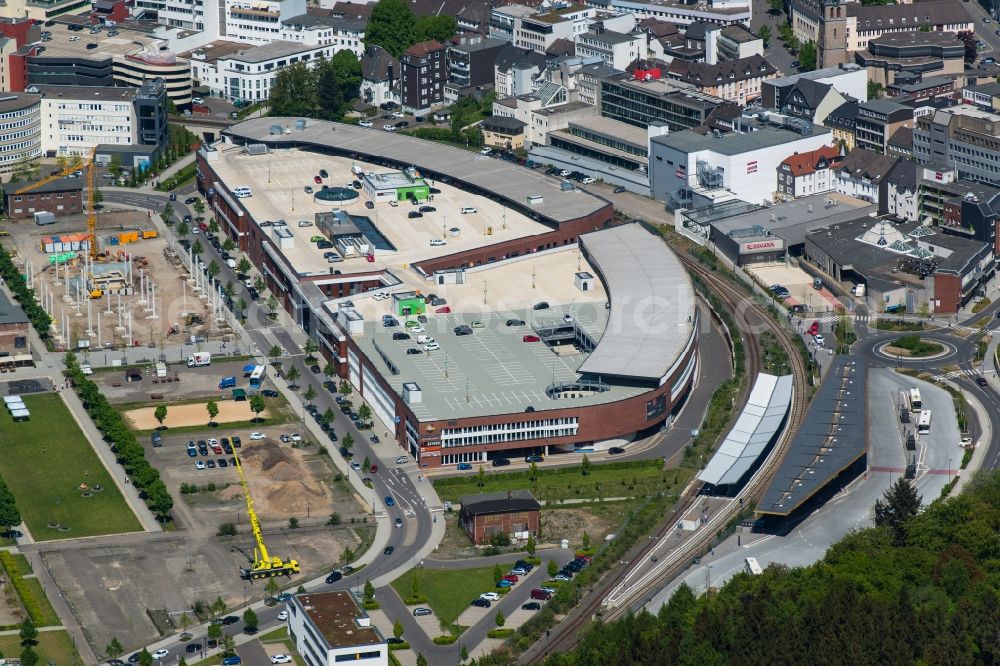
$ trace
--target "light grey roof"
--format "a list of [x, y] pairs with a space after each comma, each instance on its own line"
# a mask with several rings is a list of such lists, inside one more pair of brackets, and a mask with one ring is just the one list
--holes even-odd
[[759, 130], [747, 133], [730, 133], [717, 138], [711, 135], [704, 135], [688, 130], [653, 137], [650, 141], [687, 153], [708, 149], [718, 154], [736, 155], [755, 150], [779, 147], [807, 136], [818, 136], [824, 134], [832, 134], [831, 129], [815, 124], [808, 134], [804, 135], [791, 130], [773, 127], [765, 127]]
[[276, 40], [269, 43], [239, 51], [227, 57], [230, 59], [248, 63], [258, 63], [278, 58], [290, 56], [315, 50], [320, 47], [301, 43], [280, 40]]
[[714, 485], [729, 485], [739, 482], [771, 444], [785, 422], [791, 403], [793, 391], [792, 375], [778, 376], [761, 373], [757, 377], [742, 413], [714, 456], [699, 475], [699, 480]]
[[0, 290], [0, 324], [9, 324], [28, 323], [29, 321], [22, 308], [18, 305], [9, 300], [5, 293]]
[[858, 65], [851, 63], [849, 64], [794, 74], [769, 80], [766, 84], [779, 87], [781, 86], [792, 85], [798, 81], [804, 79], [817, 80], [845, 74], [851, 72], [861, 69]]
[[[321, 147], [365, 156], [365, 161], [379, 162], [385, 160], [399, 164], [415, 166], [424, 171], [454, 179], [496, 194], [522, 207], [530, 195], [542, 195], [543, 201], [530, 206], [533, 212], [557, 222], [573, 220], [599, 211], [609, 206], [607, 202], [582, 190], [562, 191], [560, 186], [562, 181], [505, 161], [488, 158], [477, 153], [436, 143], [400, 133], [390, 133], [358, 126], [310, 119], [302, 130], [295, 129], [295, 118], [264, 117], [246, 120], [227, 129], [226, 134], [257, 143]], [[274, 125], [288, 127], [291, 133], [277, 136], [269, 132]]]
[[582, 373], [600, 376], [621, 376], [658, 381], [667, 374], [688, 342], [694, 327], [695, 300], [692, 285], [688, 275], [678, 259], [668, 247], [638, 224], [627, 224], [581, 235], [579, 240], [592, 265], [600, 274], [608, 292], [611, 310], [607, 327], [598, 345], [578, 370]]

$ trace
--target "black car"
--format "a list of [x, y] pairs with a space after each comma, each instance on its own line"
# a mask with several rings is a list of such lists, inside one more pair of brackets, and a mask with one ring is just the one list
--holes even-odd
[[397, 341], [402, 340], [407, 340], [412, 339], [410, 335], [404, 332], [397, 332], [393, 334], [392, 339]]
[[404, 639], [400, 638], [393, 637], [386, 638], [387, 645], [400, 644], [405, 643]]
[[177, 198], [176, 194], [171, 193], [169, 196], [169, 200], [172, 201], [176, 201], [177, 199]]
[[529, 602], [522, 605], [521, 608], [523, 610], [533, 611], [537, 611], [541, 609], [541, 604], [538, 602]]
[[374, 209], [374, 202], [373, 202], [369, 200], [365, 202], [365, 207], [368, 209]]
[[626, 191], [626, 188], [623, 186], [618, 186], [614, 188], [613, 193], [618, 194]]
[[322, 178], [326, 178], [328, 177], [328, 173], [325, 169], [321, 169], [319, 172], [319, 176]]
[[985, 387], [986, 386], [988, 386], [988, 382], [986, 378], [981, 376], [976, 378], [976, 381], [977, 385]]
[[525, 457], [525, 463], [538, 463], [543, 462], [543, 457], [539, 455], [530, 455]]
[[409, 355], [418, 355], [423, 353], [421, 349], [415, 348], [410, 348], [405, 352]]
[[185, 652], [190, 654], [198, 652], [202, 650], [202, 644], [198, 643], [191, 643], [185, 646]]
[[619, 455], [625, 453], [625, 450], [621, 447], [611, 447], [608, 451], [609, 456], [610, 455]]
[[417, 211], [411, 211], [407, 214], [409, 219], [415, 219], [424, 217], [422, 213]]
[[310, 366], [310, 371], [315, 374], [320, 374], [321, 372], [321, 367], [317, 364], [313, 364], [315, 365]]
[[207, 460], [205, 464], [206, 464], [206, 467], [210, 469], [215, 469], [216, 465], [214, 460]]
[[183, 217], [183, 221], [189, 224], [191, 223], [193, 218], [192, 217], [191, 215], [186, 215]]
[[548, 303], [544, 301], [532, 305], [532, 309], [536, 311], [548, 309], [550, 307]]
[[462, 324], [454, 328], [454, 332], [456, 336], [464, 336], [473, 334], [473, 330], [470, 326]]
[[383, 552], [384, 555], [389, 555], [393, 554], [394, 550], [394, 546], [389, 545], [391, 546], [386, 546]]
[[336, 432], [331, 429], [330, 429], [328, 433], [328, 437], [332, 442], [336, 442], [338, 441], [338, 437], [336, 433]]
[[518, 319], [508, 319], [506, 322], [506, 326], [510, 327], [515, 326], [525, 326], [525, 321]]
[[259, 292], [255, 288], [251, 287], [247, 290], [250, 298], [254, 301], [258, 300], [260, 296]]
[[328, 240], [317, 241], [316, 245], [317, 249], [329, 249], [333, 248], [333, 243]]
[[232, 444], [234, 448], [241, 448], [241, 438], [238, 436], [234, 436], [231, 440]]
[[219, 468], [224, 468], [228, 467], [228, 463], [226, 459], [222, 458], [218, 459], [217, 464]]
[[472, 606], [483, 608], [491, 608], [491, 601], [484, 599], [478, 598], [471, 602]]
[[185, 199], [184, 202], [187, 205], [191, 205], [195, 203], [198, 200], [197, 197], [192, 196]]
[[278, 397], [278, 394], [279, 395], [277, 391], [272, 389], [266, 389], [261, 391], [261, 394], [266, 397]]
[[331, 584], [341, 580], [343, 578], [343, 574], [338, 571], [334, 571], [329, 574], [324, 581], [328, 584]]
[[234, 624], [240, 621], [240, 619], [238, 616], [230, 615], [222, 618], [221, 623], [222, 625], [226, 626]]
[[130, 664], [137, 664], [139, 661], [140, 657], [140, 653], [136, 653], [128, 657], [127, 662]]
[[182, 239], [178, 241], [178, 243], [183, 249], [188, 250], [191, 248], [191, 241], [187, 239]]
[[533, 570], [534, 567], [535, 566], [525, 560], [518, 560], [515, 564], [515, 568], [521, 568], [529, 572]]
[[506, 458], [497, 458], [492, 461], [492, 465], [496, 467], [507, 466], [511, 464], [510, 460]]
[[419, 211], [419, 212], [423, 213], [427, 213], [436, 212], [436, 208], [432, 206], [426, 205], [422, 206], [420, 206]]

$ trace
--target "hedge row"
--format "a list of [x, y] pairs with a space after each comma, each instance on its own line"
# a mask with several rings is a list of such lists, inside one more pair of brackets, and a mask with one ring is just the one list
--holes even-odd
[[65, 355], [66, 375], [72, 382], [77, 393], [95, 424], [116, 455], [118, 462], [124, 467], [149, 508], [162, 520], [167, 519], [173, 506], [173, 501], [157, 471], [145, 458], [145, 451], [125, 423], [120, 413], [111, 406], [96, 384], [85, 376], [80, 369], [76, 355], [71, 352]]
[[50, 317], [36, 300], [34, 290], [28, 287], [24, 276], [15, 265], [10, 255], [5, 248], [0, 248], [0, 276], [10, 287], [15, 299], [21, 306], [32, 325], [43, 339], [47, 339], [52, 321]]
[[36, 626], [54, 626], [60, 623], [57, 615], [45, 596], [37, 580], [24, 578], [25, 573], [31, 573], [30, 568], [25, 572], [19, 564], [17, 557], [8, 551], [0, 551], [0, 564], [6, 572], [26, 611]]

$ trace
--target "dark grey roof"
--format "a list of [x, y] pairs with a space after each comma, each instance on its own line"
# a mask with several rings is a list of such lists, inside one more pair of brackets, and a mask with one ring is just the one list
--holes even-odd
[[887, 141], [887, 146], [894, 146], [901, 149], [912, 150], [913, 144], [913, 129], [906, 127], [899, 127]]
[[312, 13], [308, 13], [286, 19], [282, 23], [286, 26], [306, 28], [316, 26], [326, 26], [349, 31], [363, 31], [366, 27], [368, 22], [368, 18], [355, 16], [345, 17], [334, 15], [336, 14], [323, 15]]
[[564, 56], [571, 56], [575, 55], [575, 44], [573, 41], [563, 38], [557, 38], [545, 51], [546, 55], [555, 57]]
[[834, 359], [813, 399], [805, 418], [792, 440], [786, 455], [757, 508], [758, 513], [787, 516], [822, 489], [841, 472], [867, 453], [868, 441], [866, 381], [864, 359], [856, 356], [838, 355]]
[[529, 490], [513, 490], [465, 496], [460, 497], [461, 511], [468, 515], [478, 515], [516, 512], [530, 510], [538, 511], [541, 507]]
[[686, 39], [701, 41], [705, 40], [706, 29], [709, 28], [715, 27], [715, 24], [702, 21], [696, 21], [689, 24], [685, 30], [684, 35]]
[[516, 65], [520, 63], [528, 64], [536, 66], [540, 69], [544, 67], [546, 62], [546, 58], [544, 54], [538, 53], [529, 49], [520, 48], [512, 45], [508, 45], [501, 49], [496, 58], [495, 65], [499, 71], [506, 71], [511, 69]]
[[577, 36], [577, 39], [586, 38], [607, 45], [613, 45], [631, 42], [637, 38], [635, 35], [622, 33], [609, 30], [597, 33], [592, 32]]
[[34, 95], [12, 92], [10, 93], [0, 93], [0, 114], [8, 113], [29, 108], [41, 104], [38, 95]]
[[[66, 192], [81, 191], [83, 188], [83, 179], [71, 177], [54, 180], [43, 185], [34, 188], [29, 192], [35, 194], [43, 193]], [[28, 184], [26, 181], [10, 183], [12, 182], [3, 183], [2, 187], [5, 194], [9, 195]]]
[[903, 188], [915, 191], [919, 179], [918, 174], [919, 166], [913, 161], [904, 159], [899, 161], [889, 174], [887, 182]]
[[775, 74], [777, 70], [762, 56], [755, 54], [748, 57], [719, 63], [714, 65], [703, 62], [697, 62], [676, 58], [670, 64], [669, 72], [672, 77], [697, 85], [714, 86], [719, 82], [728, 83], [769, 76]]
[[899, 158], [881, 154], [861, 148], [851, 150], [836, 169], [836, 173], [848, 172], [853, 178], [863, 177], [877, 184], [889, 175]]
[[841, 127], [849, 126], [853, 127], [859, 111], [859, 104], [857, 100], [849, 100], [835, 109], [827, 115], [826, 123]]
[[[882, 5], [866, 6], [859, 3], [844, 3], [847, 15], [857, 17], [857, 26], [858, 30], [876, 26], [878, 21], [882, 21], [881, 26], [903, 25], [902, 19], [906, 19], [910, 25], [918, 27], [926, 23], [933, 25], [973, 23], [962, 4], [951, 0], [926, 0], [928, 1], [894, 5]], [[870, 21], [870, 26], [866, 26], [865, 21]]]
[[527, 125], [522, 121], [512, 117], [502, 116], [492, 116], [482, 121], [482, 126], [485, 130], [494, 128], [500, 130], [516, 132], [522, 130]]
[[28, 323], [29, 321], [22, 308], [18, 305], [9, 300], [4, 292], [0, 290], [0, 324], [19, 324]]
[[808, 79], [802, 79], [795, 84], [788, 95], [789, 97], [797, 91], [801, 94], [809, 108], [816, 109], [829, 92], [833, 87], [831, 84], [821, 83]]
[[370, 81], [383, 81], [389, 77], [389, 69], [392, 68], [394, 73], [394, 77], [398, 76], [399, 71], [398, 62], [390, 53], [380, 46], [376, 45], [368, 45], [360, 60], [363, 80]]

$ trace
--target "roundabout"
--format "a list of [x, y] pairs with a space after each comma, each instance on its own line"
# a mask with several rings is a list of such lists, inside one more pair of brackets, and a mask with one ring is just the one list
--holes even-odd
[[959, 362], [966, 359], [967, 354], [960, 353], [959, 345], [954, 341], [953, 337], [946, 334], [932, 334], [921, 336], [921, 340], [941, 348], [938, 352], [919, 356], [908, 356], [894, 351], [899, 348], [895, 346], [899, 336], [895, 335], [882, 336], [866, 339], [866, 346], [870, 356], [886, 364], [908, 365], [929, 364], [936, 366]]

